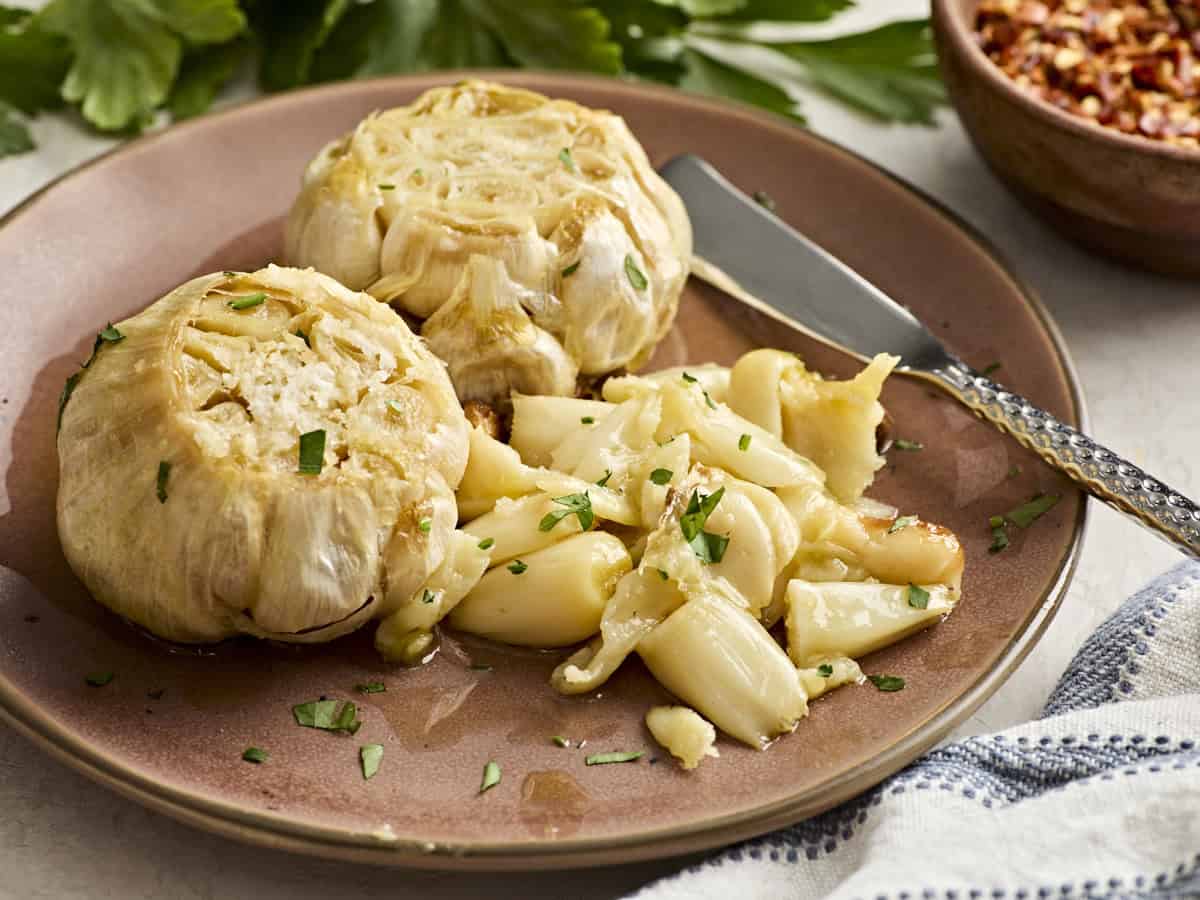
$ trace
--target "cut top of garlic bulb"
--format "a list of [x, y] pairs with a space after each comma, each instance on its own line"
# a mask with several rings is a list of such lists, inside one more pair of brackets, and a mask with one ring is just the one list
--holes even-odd
[[326, 640], [401, 606], [442, 562], [457, 519], [453, 492], [465, 469], [468, 426], [444, 369], [392, 310], [315, 272], [271, 266], [255, 273], [202, 275], [117, 326], [121, 339], [103, 345], [81, 376], [63, 411], [60, 435], [59, 530], [69, 563], [100, 601], [164, 638], [182, 641], [209, 641], [244, 632], [294, 641]]
[[[671, 325], [689, 266], [692, 234], [683, 203], [653, 169], [645, 153], [620, 116], [493, 83], [469, 81], [427, 92], [411, 104], [369, 116], [350, 134], [326, 146], [309, 165], [287, 224], [286, 253], [292, 264], [310, 265], [422, 319], [429, 319], [457, 295], [460, 311], [437, 322], [442, 347], [469, 348], [492, 326], [487, 312], [519, 303], [523, 313], [508, 308], [505, 321], [529, 319], [521, 328], [530, 335], [545, 336], [554, 346], [539, 346], [534, 339], [490, 347], [503, 374], [451, 368], [460, 397], [506, 401], [508, 386], [539, 394], [564, 394], [563, 370], [592, 376], [641, 365]], [[470, 268], [474, 257], [488, 258], [504, 271], [491, 273], [485, 287], [481, 268]], [[504, 297], [483, 297], [501, 287]]]

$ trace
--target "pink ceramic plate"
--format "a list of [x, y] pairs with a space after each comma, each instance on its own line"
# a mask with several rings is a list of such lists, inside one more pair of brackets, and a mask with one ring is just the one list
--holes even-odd
[[[254, 267], [280, 253], [281, 225], [305, 163], [320, 146], [372, 110], [402, 103], [455, 76], [442, 74], [331, 86], [255, 103], [138, 141], [63, 178], [10, 215], [0, 230], [0, 284], [7, 302], [0, 307], [0, 459], [6, 472], [0, 547], [0, 708], [10, 724], [89, 776], [170, 815], [243, 840], [324, 855], [398, 865], [519, 869], [626, 861], [706, 848], [788, 824], [864, 790], [930, 746], [995, 690], [1037, 639], [1064, 594], [1085, 517], [1081, 495], [1024, 450], [919, 383], [895, 377], [883, 396], [900, 435], [926, 444], [923, 452], [893, 453], [872, 494], [956, 530], [967, 549], [965, 598], [947, 623], [864, 660], [864, 670], [902, 675], [908, 686], [898, 694], [851, 686], [819, 701], [797, 731], [763, 754], [722, 739], [720, 758], [684, 774], [648, 738], [641, 716], [666, 694], [631, 660], [596, 697], [560, 698], [546, 683], [559, 654], [523, 653], [447, 637], [437, 660], [418, 670], [391, 669], [378, 661], [366, 632], [320, 647], [284, 648], [239, 641], [189, 656], [155, 644], [94, 604], [69, 572], [54, 529], [57, 394], [105, 323], [127, 317], [194, 273]], [[684, 150], [705, 156], [744, 189], [772, 194], [781, 215], [907, 304], [959, 355], [979, 368], [1000, 360], [1005, 382], [1066, 421], [1079, 424], [1082, 411], [1070, 364], [1046, 314], [980, 242], [947, 214], [873, 166], [799, 129], [757, 113], [668, 90], [586, 78], [504, 73], [503, 80], [622, 113], [657, 164]], [[799, 342], [699, 285], [692, 285], [653, 366], [733, 358], [761, 342], [799, 350], [819, 369], [845, 376], [855, 367], [826, 350]], [[987, 519], [1041, 490], [1063, 493], [1063, 502], [1001, 554], [989, 555]], [[358, 701], [365, 725], [354, 738], [296, 727], [290, 706], [323, 695]], [[648, 756], [636, 764], [585, 767], [587, 752], [642, 748]], [[369, 741], [385, 745], [382, 769], [369, 783], [359, 774], [358, 747]], [[482, 765], [493, 758], [503, 766], [503, 782], [477, 796]], [[251, 744], [271, 752], [264, 765], [243, 763], [239, 755]], [[83, 676], [97, 670], [116, 673], [106, 687], [88, 687]], [[356, 683], [385, 680], [387, 693], [356, 695]], [[556, 733], [587, 744], [583, 751], [554, 746]]]

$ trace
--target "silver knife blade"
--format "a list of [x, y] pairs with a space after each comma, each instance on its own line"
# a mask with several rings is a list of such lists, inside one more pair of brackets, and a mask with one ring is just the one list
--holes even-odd
[[[865, 360], [883, 351], [902, 357], [900, 368], [927, 372], [954, 359], [912, 313], [824, 249], [795, 230], [728, 182], [712, 165], [691, 154], [671, 159], [658, 172], [684, 200], [693, 227], [694, 254], [721, 270], [715, 273], [701, 265], [692, 273], [764, 311], [815, 338]], [[733, 283], [720, 277], [723, 272]]]

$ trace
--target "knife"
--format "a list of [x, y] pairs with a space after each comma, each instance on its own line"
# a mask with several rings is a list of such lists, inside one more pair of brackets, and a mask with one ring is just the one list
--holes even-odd
[[659, 172], [683, 199], [693, 226], [695, 262], [692, 274], [779, 322], [864, 361], [883, 351], [901, 357], [897, 371], [931, 382], [1079, 484], [1085, 491], [1140, 522], [1190, 556], [1200, 559], [1200, 506], [1082, 433], [970, 367], [949, 352], [911, 312], [866, 279], [733, 186], [714, 167], [694, 155], [672, 158]]

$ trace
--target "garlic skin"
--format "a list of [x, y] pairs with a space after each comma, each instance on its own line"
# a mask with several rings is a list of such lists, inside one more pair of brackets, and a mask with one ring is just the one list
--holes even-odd
[[[316, 272], [270, 266], [251, 274], [207, 274], [180, 286], [139, 314], [116, 325], [124, 339], [101, 346], [64, 407], [58, 439], [60, 482], [57, 503], [58, 530], [69, 564], [100, 602], [161, 637], [178, 642], [208, 642], [244, 633], [295, 643], [331, 640], [404, 605], [441, 565], [452, 540], [457, 517], [453, 493], [467, 464], [468, 426], [444, 368], [393, 310]], [[299, 473], [298, 436], [317, 429], [326, 432], [323, 467], [316, 476]], [[170, 465], [161, 502], [155, 491], [160, 462]], [[241, 310], [229, 305], [237, 298], [256, 300]]]
[[[576, 375], [593, 376], [642, 365], [671, 326], [690, 265], [692, 232], [682, 201], [658, 175], [623, 119], [611, 113], [497, 84], [473, 80], [429, 91], [410, 104], [368, 116], [349, 134], [328, 145], [310, 162], [286, 225], [286, 257], [293, 265], [309, 265], [422, 320], [434, 351], [452, 364], [451, 376], [461, 398], [506, 403], [510, 386], [528, 394], [572, 394]], [[486, 342], [487, 365], [467, 365], [465, 355], [486, 339], [495, 320], [503, 326], [504, 340]], [[452, 301], [455, 314], [443, 314]]]

